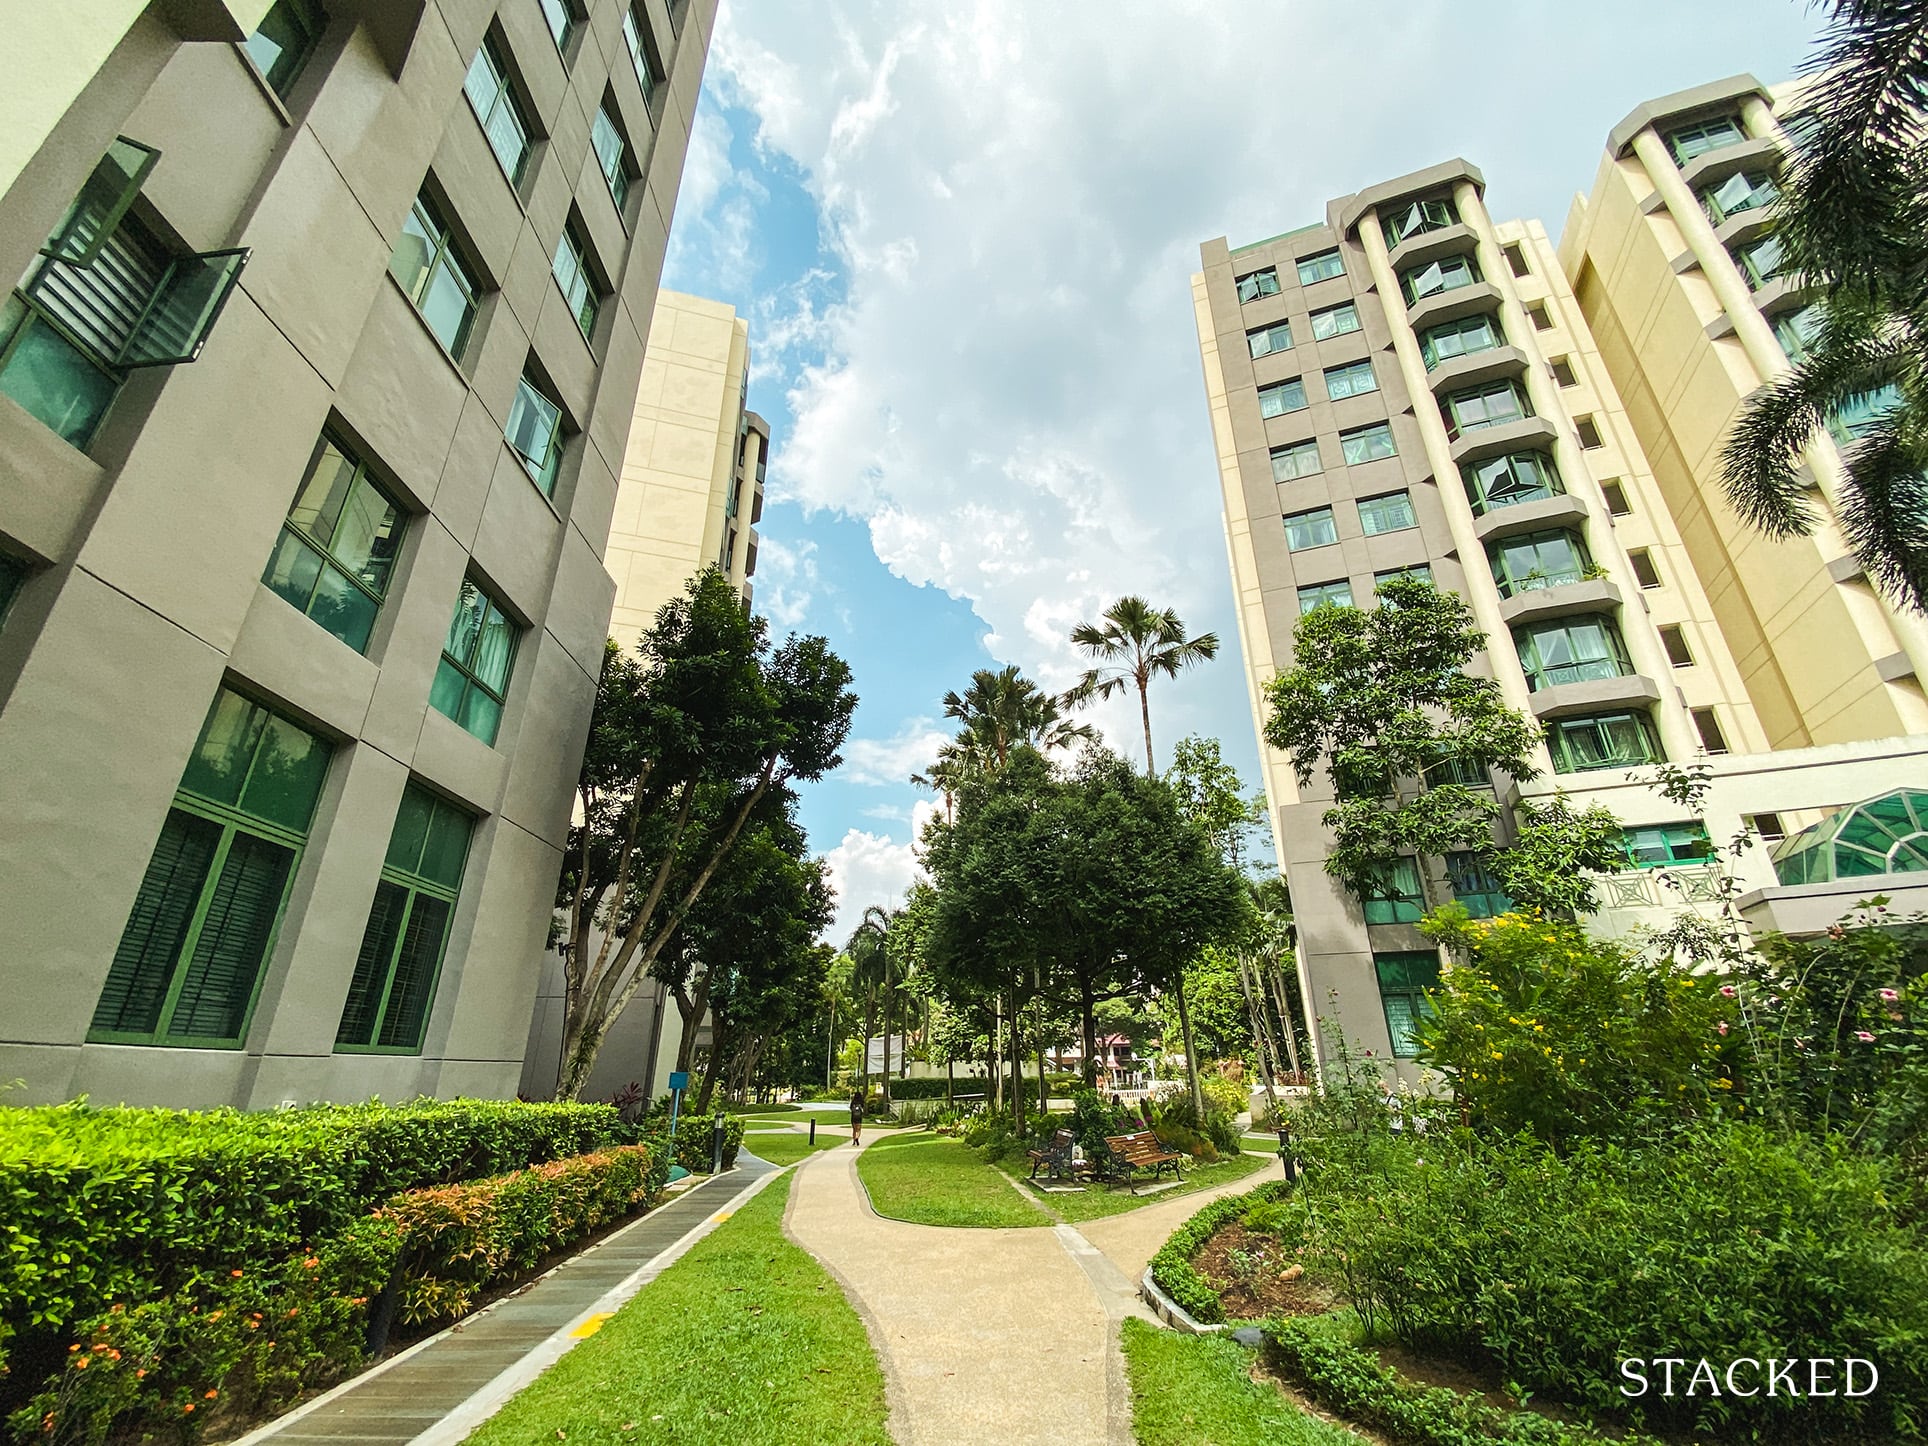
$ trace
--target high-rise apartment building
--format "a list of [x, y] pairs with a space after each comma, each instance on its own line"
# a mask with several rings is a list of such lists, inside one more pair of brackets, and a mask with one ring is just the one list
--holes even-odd
[[[623, 648], [632, 648], [662, 607], [708, 566], [722, 570], [750, 607], [770, 438], [768, 422], [748, 408], [749, 335], [747, 322], [728, 304], [664, 290], [657, 297], [605, 561], [618, 586], [609, 633]], [[683, 1019], [661, 982], [649, 981], [609, 1029], [582, 1097], [604, 1100], [635, 1082], [653, 1098], [666, 1090], [683, 1035]], [[555, 1087], [561, 1051], [564, 989], [560, 959], [546, 954], [519, 1092], [530, 1098], [545, 1098]]]
[[0, 1075], [26, 1081], [19, 1098], [265, 1106], [291, 1100], [514, 1092], [614, 587], [603, 565], [660, 268], [714, 12], [713, 0], [280, 0], [106, 6], [86, 0], [26, 20], [36, 45], [71, 27], [94, 69], [39, 88], [43, 137], [9, 177], [0, 214], [0, 268], [19, 281], [0, 309], [0, 916], [7, 995]]
[[[1206, 243], [1192, 289], [1224, 500], [1231, 571], [1255, 723], [1264, 725], [1263, 684], [1291, 664], [1296, 620], [1316, 605], [1371, 606], [1378, 582], [1413, 572], [1462, 595], [1489, 641], [1475, 668], [1495, 679], [1507, 703], [1545, 728], [1528, 797], [1563, 789], [1578, 805], [1604, 800], [1627, 825], [1628, 870], [1609, 877], [1596, 927], [1616, 934], [1664, 917], [1680, 896], [1710, 895], [1712, 846], [1746, 826], [1785, 833], [1928, 772], [1928, 738], [1898, 713], [1875, 719], [1831, 748], [1788, 751], [1753, 690], [1756, 640], [1725, 627], [1726, 577], [1703, 571], [1695, 513], [1674, 505], [1650, 464], [1612, 364], [1538, 222], [1494, 222], [1484, 210], [1482, 173], [1459, 159], [1330, 202], [1322, 223], [1232, 250], [1223, 239]], [[1318, 820], [1333, 801], [1322, 775], [1301, 790], [1288, 758], [1260, 745], [1280, 866], [1291, 886], [1307, 1006], [1383, 1057], [1409, 1054], [1421, 990], [1436, 979], [1438, 953], [1415, 927], [1427, 898], [1457, 898], [1478, 916], [1510, 905], [1473, 855], [1402, 859], [1374, 898], [1356, 899], [1323, 869], [1331, 837]], [[1717, 774], [1698, 817], [1649, 788], [1643, 764], [1708, 759]], [[1765, 923], [1786, 923], [1792, 901], [1758, 847], [1738, 866]], [[1830, 907], [1841, 893], [1831, 876], [1810, 892]], [[1682, 881], [1672, 894], [1652, 881], [1662, 865]], [[1498, 779], [1504, 804], [1517, 790]]]

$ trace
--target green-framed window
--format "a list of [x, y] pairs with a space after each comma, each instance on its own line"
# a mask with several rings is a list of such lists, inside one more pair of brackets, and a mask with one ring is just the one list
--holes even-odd
[[1846, 445], [1860, 438], [1879, 420], [1901, 405], [1902, 395], [1897, 385], [1890, 383], [1878, 389], [1854, 395], [1828, 417], [1827, 428], [1838, 444]]
[[492, 39], [485, 39], [471, 62], [463, 88], [495, 154], [512, 186], [520, 185], [530, 150], [530, 129], [521, 104], [515, 95], [508, 68]]
[[269, 588], [357, 651], [364, 651], [387, 590], [405, 524], [403, 511], [370, 475], [365, 464], [345, 445], [326, 433], [299, 488], [263, 580]]
[[519, 631], [498, 603], [473, 579], [464, 580], [432, 688], [431, 705], [488, 745], [493, 745], [497, 736]]
[[1621, 842], [1629, 868], [1646, 869], [1705, 863], [1715, 859], [1715, 849], [1704, 824], [1700, 820], [1662, 825], [1623, 828]]
[[1309, 439], [1271, 449], [1270, 458], [1274, 481], [1283, 482], [1317, 474], [1323, 469], [1317, 440]]
[[632, 66], [646, 106], [651, 104], [661, 79], [661, 72], [650, 51], [648, 39], [648, 22], [633, 2], [624, 12], [622, 27], [625, 44], [632, 61]]
[[1512, 638], [1530, 691], [1569, 684], [1627, 676], [1632, 670], [1625, 644], [1611, 619], [1603, 615], [1585, 615], [1515, 628]]
[[1344, 275], [1344, 266], [1340, 251], [1336, 248], [1297, 259], [1296, 268], [1300, 286], [1308, 286], [1320, 281]]
[[1326, 340], [1337, 336], [1359, 331], [1361, 324], [1356, 305], [1352, 300], [1312, 312], [1308, 318], [1315, 340]]
[[1523, 451], [1461, 466], [1462, 479], [1472, 511], [1477, 517], [1497, 508], [1564, 494], [1564, 487], [1552, 457], [1540, 451]]
[[1412, 305], [1424, 299], [1475, 284], [1482, 279], [1476, 262], [1469, 256], [1453, 255], [1401, 272], [1400, 282], [1407, 304]]
[[1259, 388], [1258, 393], [1261, 417], [1268, 418], [1284, 415], [1306, 409], [1308, 403], [1302, 378], [1291, 379]]
[[1488, 545], [1487, 552], [1494, 580], [1501, 597], [1580, 581], [1591, 569], [1591, 560], [1582, 538], [1568, 529], [1552, 529], [1500, 539]]
[[1394, 456], [1397, 451], [1389, 423], [1378, 422], [1345, 431], [1340, 434], [1342, 454], [1347, 465], [1357, 465]]
[[1420, 562], [1374, 572], [1375, 596], [1383, 584], [1398, 578], [1410, 578], [1430, 585], [1433, 581], [1430, 563]]
[[1466, 432], [1517, 422], [1533, 415], [1529, 399], [1516, 379], [1508, 378], [1451, 393], [1440, 404], [1450, 439], [1456, 439]]
[[1678, 165], [1683, 166], [1700, 155], [1716, 149], [1742, 142], [1746, 137], [1739, 118], [1733, 115], [1723, 115], [1670, 130], [1666, 136], [1666, 142]]
[[401, 800], [334, 1045], [337, 1052], [420, 1053], [473, 828], [471, 816], [412, 781]]
[[1383, 217], [1380, 223], [1388, 250], [1398, 247], [1406, 239], [1457, 224], [1459, 219], [1454, 203], [1447, 199], [1413, 201]]
[[1426, 330], [1420, 337], [1423, 361], [1429, 372], [1446, 360], [1496, 348], [1504, 344], [1504, 336], [1496, 319], [1488, 315], [1481, 314], [1449, 321]]
[[1377, 384], [1371, 361], [1364, 359], [1358, 361], [1326, 369], [1323, 375], [1328, 398], [1333, 401], [1378, 391]]
[[1290, 321], [1282, 321], [1266, 326], [1247, 331], [1248, 351], [1253, 359], [1291, 349], [1294, 345]]
[[1486, 770], [1476, 762], [1459, 753], [1441, 753], [1424, 768], [1423, 781], [1429, 787], [1445, 784], [1456, 784], [1471, 787], [1491, 787], [1493, 780]]
[[1734, 249], [1732, 254], [1751, 291], [1758, 291], [1782, 274], [1785, 267], [1785, 257], [1779, 236], [1770, 234]]
[[1352, 607], [1352, 595], [1349, 581], [1343, 579], [1334, 581], [1308, 585], [1297, 588], [1297, 599], [1300, 613], [1304, 614], [1319, 606], [1332, 605], [1342, 607]]
[[1699, 198], [1711, 223], [1717, 226], [1733, 216], [1768, 206], [1779, 197], [1779, 187], [1766, 171], [1750, 171], [1733, 175], [1717, 185], [1704, 188], [1699, 192]]
[[1547, 744], [1557, 773], [1580, 772], [1606, 768], [1636, 766], [1661, 761], [1665, 757], [1648, 714], [1638, 711], [1627, 711], [1605, 714], [1558, 718], [1547, 723]]
[[562, 446], [561, 416], [559, 408], [526, 372], [520, 380], [505, 430], [506, 439], [545, 496], [553, 496], [558, 473]]
[[1805, 359], [1825, 319], [1819, 305], [1810, 304], [1795, 311], [1777, 314], [1772, 321], [1772, 329], [1791, 363], [1798, 364]]
[[326, 25], [326, 14], [315, 0], [276, 0], [257, 29], [244, 44], [244, 50], [270, 87], [284, 101], [313, 53]]
[[578, 18], [569, 0], [538, 0], [538, 4], [558, 50], [566, 58], [568, 44], [575, 31]]
[[1439, 985], [1439, 961], [1436, 953], [1429, 951], [1391, 951], [1374, 953], [1375, 972], [1394, 1057], [1413, 1058], [1419, 1054], [1418, 1023], [1433, 1014], [1433, 1007], [1426, 993]]
[[1365, 922], [1369, 924], [1411, 923], [1418, 921], [1424, 913], [1424, 898], [1417, 860], [1409, 856], [1401, 856], [1376, 876], [1362, 902]]
[[1238, 298], [1242, 305], [1265, 297], [1280, 294], [1280, 281], [1275, 267], [1266, 267], [1235, 278], [1235, 284]]
[[1289, 551], [1299, 551], [1335, 543], [1337, 539], [1332, 510], [1328, 505], [1283, 517]]
[[1369, 536], [1414, 528], [1417, 524], [1409, 493], [1402, 491], [1359, 499], [1356, 505], [1363, 533]]
[[23, 561], [5, 552], [0, 550], [0, 624], [4, 624], [6, 617], [28, 574], [29, 569]]
[[631, 185], [629, 147], [621, 128], [612, 115], [609, 103], [605, 101], [599, 108], [592, 124], [592, 146], [619, 215], [625, 211]]
[[425, 193], [418, 196], [403, 224], [401, 237], [391, 257], [389, 269], [447, 352], [459, 360], [463, 354], [477, 309], [478, 284], [458, 251], [451, 232]]
[[1478, 855], [1470, 851], [1454, 851], [1446, 855], [1446, 870], [1455, 900], [1463, 905], [1472, 918], [1492, 918], [1512, 910], [1513, 902]]
[[552, 273], [569, 304], [579, 329], [586, 340], [592, 337], [600, 303], [597, 288], [586, 259], [587, 246], [573, 221], [565, 225], [552, 260]]
[[220, 1047], [241, 1044], [327, 769], [331, 749], [325, 741], [245, 696], [223, 688], [210, 709], [147, 868], [95, 1011], [88, 1038], [98, 1042]]

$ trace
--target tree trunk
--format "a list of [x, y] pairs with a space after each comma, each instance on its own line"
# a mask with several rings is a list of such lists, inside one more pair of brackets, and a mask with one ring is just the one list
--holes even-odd
[[888, 966], [886, 962], [885, 978], [882, 1001], [883, 1053], [881, 1079], [881, 1088], [884, 1110], [888, 1112], [890, 1101], [891, 1055], [891, 997]]
[[1049, 1112], [1049, 1099], [1046, 1080], [1043, 1020], [1040, 1016], [1039, 1027], [1034, 1044], [1039, 1075], [1039, 1114], [1041, 1121]]
[[1009, 1045], [1010, 1095], [1013, 1105], [1013, 1123], [1015, 1131], [1021, 1136], [1025, 1133], [1026, 1110], [1021, 1077], [1022, 1048], [1021, 1039], [1020, 1008], [1015, 989], [1011, 996]]
[[990, 1098], [988, 1102], [991, 1108], [1001, 1110], [1003, 1102], [1003, 1079], [1002, 1062], [1003, 1040], [1002, 995], [998, 995], [994, 1003], [993, 1027], [988, 1036], [989, 1054], [987, 1061], [986, 1083]]
[[1138, 679], [1138, 686], [1141, 702], [1141, 712], [1147, 757], [1147, 778], [1156, 778], [1148, 700], [1148, 690], [1147, 679]]
[[1305, 1076], [1298, 1047], [1298, 1022], [1293, 1012], [1288, 1006], [1288, 997], [1283, 985], [1283, 968], [1276, 956], [1270, 962], [1270, 983], [1284, 1030], [1287, 1049], [1296, 1084], [1303, 1082]]
[[1096, 1050], [1095, 1004], [1088, 984], [1081, 987], [1081, 1018], [1082, 1040], [1084, 1056], [1081, 1071], [1086, 1089], [1095, 1089], [1098, 1069]]
[[946, 1105], [947, 1109], [954, 1107], [954, 1061], [947, 1052], [946, 1063]]
[[837, 1010], [834, 1001], [830, 1007], [826, 1028], [826, 1075], [823, 1088], [828, 1089], [832, 1082], [834, 1070], [833, 1066], [835, 1046], [835, 1025]]
[[708, 1111], [723, 1052], [723, 1036], [722, 1021], [714, 1019], [711, 1045], [705, 1065], [700, 1091], [696, 1103], [691, 1112], [700, 1115]]
[[861, 1078], [863, 1094], [867, 1101], [870, 1078], [869, 1063], [869, 1039], [874, 1026], [875, 1008], [875, 1000], [874, 991], [866, 991], [865, 1031], [862, 1047]]
[[1279, 1064], [1278, 1053], [1270, 1038], [1270, 1028], [1265, 1019], [1263, 996], [1255, 988], [1247, 960], [1241, 955], [1238, 960], [1242, 991], [1245, 996], [1255, 1035], [1255, 1045], [1265, 1077], [1268, 1104], [1276, 1117], [1277, 1109], [1276, 1080]]
[[1205, 1113], [1205, 1108], [1192, 1032], [1181, 973], [1177, 983], [1176, 996], [1181, 1022], [1181, 1031], [1190, 1082], [1192, 1102], [1199, 1121], [1202, 1127]]

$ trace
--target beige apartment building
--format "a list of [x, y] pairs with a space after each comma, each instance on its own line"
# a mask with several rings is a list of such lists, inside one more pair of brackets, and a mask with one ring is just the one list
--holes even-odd
[[[662, 607], [707, 566], [722, 570], [750, 608], [770, 439], [768, 423], [748, 408], [749, 330], [730, 304], [661, 290], [650, 330], [605, 561], [617, 587], [609, 635], [631, 649]], [[645, 1084], [651, 1098], [664, 1092], [683, 1035], [682, 1018], [663, 985], [651, 982], [638, 993], [607, 1035], [583, 1098], [606, 1099], [632, 1083]], [[520, 1093], [545, 1098], [556, 1085], [562, 1036], [563, 984], [560, 959], [545, 953], [539, 994], [530, 1032]]]
[[10, 999], [0, 1031], [0, 1077], [25, 1081], [13, 1099], [268, 1107], [291, 1101], [515, 1091], [614, 588], [604, 562], [668, 230], [714, 14], [714, 0], [80, 0], [15, 16], [16, 59], [74, 43], [72, 56], [5, 100], [11, 151], [0, 153], [0, 269], [18, 280], [0, 307], [0, 839], [0, 972]]
[[[1616, 935], [1713, 900], [1710, 854], [1744, 827], [1771, 843], [1928, 775], [1919, 681], [1888, 652], [1865, 670], [1882, 690], [1836, 720], [1823, 748], [1786, 732], [1786, 710], [1756, 687], [1764, 669], [1799, 674], [1798, 627], [1735, 635], [1727, 623], [1737, 590], [1728, 571], [1704, 565], [1708, 515], [1721, 505], [1705, 477], [1663, 480], [1644, 446], [1648, 375], [1677, 376], [1696, 341], [1663, 331], [1635, 358], [1624, 343], [1603, 349], [1589, 324], [1586, 272], [1573, 283], [1539, 222], [1495, 222], [1485, 211], [1480, 170], [1458, 159], [1329, 202], [1323, 222], [1233, 250], [1224, 239], [1205, 243], [1192, 291], [1224, 502], [1230, 568], [1255, 725], [1263, 729], [1263, 685], [1291, 663], [1296, 620], [1321, 603], [1367, 607], [1380, 580], [1413, 571], [1463, 595], [1489, 642], [1475, 666], [1546, 733], [1529, 797], [1564, 791], [1579, 805], [1602, 799], [1625, 822], [1628, 868], [1603, 882], [1607, 906], [1591, 926]], [[1280, 869], [1291, 883], [1307, 1007], [1383, 1058], [1408, 1056], [1422, 990], [1437, 979], [1438, 954], [1415, 927], [1428, 891], [1489, 915], [1510, 903], [1472, 855], [1403, 860], [1376, 898], [1358, 900], [1323, 871], [1330, 837], [1318, 820], [1333, 801], [1322, 777], [1300, 790], [1289, 760], [1260, 745]], [[1762, 926], [1809, 927], [1831, 920], [1864, 879], [1840, 880], [1824, 847], [1799, 887], [1783, 886], [1764, 844], [1738, 862], [1750, 918]], [[1716, 776], [1698, 817], [1651, 790], [1652, 763], [1706, 760]], [[1903, 800], [1886, 862], [1899, 872], [1928, 867], [1928, 795]], [[1890, 884], [1928, 901], [1928, 872]], [[1739, 345], [1697, 324], [1712, 345]], [[1503, 805], [1518, 791], [1500, 778]]]

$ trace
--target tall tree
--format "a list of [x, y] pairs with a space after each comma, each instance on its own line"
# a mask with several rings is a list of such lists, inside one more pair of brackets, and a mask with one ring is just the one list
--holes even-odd
[[1178, 795], [1181, 809], [1188, 818], [1198, 823], [1232, 868], [1243, 873], [1249, 830], [1265, 821], [1265, 802], [1262, 794], [1247, 794], [1237, 769], [1224, 761], [1218, 739], [1191, 735], [1177, 743], [1166, 778]]
[[1182, 669], [1215, 658], [1220, 642], [1213, 632], [1190, 638], [1175, 610], [1155, 608], [1141, 596], [1122, 596], [1103, 612], [1101, 624], [1081, 623], [1073, 630], [1070, 640], [1088, 656], [1102, 661], [1102, 666], [1088, 670], [1065, 697], [1077, 706], [1135, 687], [1140, 702], [1148, 776], [1156, 776], [1147, 690], [1154, 676], [1175, 677]]
[[557, 1095], [577, 1099], [610, 1027], [673, 940], [754, 813], [772, 791], [819, 777], [837, 765], [856, 704], [848, 667], [820, 637], [793, 637], [773, 648], [764, 618], [746, 616], [739, 596], [720, 572], [709, 568], [661, 610], [631, 659], [609, 645], [577, 791], [580, 822], [572, 829], [558, 896], [564, 939], [564, 1031]]
[[[890, 1100], [891, 1005], [895, 983], [890, 911], [874, 905], [866, 908], [859, 924], [846, 945], [846, 952], [853, 962], [853, 977], [865, 991], [873, 1009], [881, 1004], [883, 1037], [882, 1094], [886, 1109]], [[867, 1093], [869, 1074], [869, 1034], [864, 1040], [865, 1059], [864, 1066], [865, 1088]]]
[[1308, 786], [1323, 762], [1336, 799], [1321, 819], [1335, 836], [1324, 867], [1362, 899], [1377, 895], [1403, 854], [1418, 855], [1420, 880], [1429, 904], [1438, 902], [1424, 859], [1462, 849], [1490, 856], [1499, 808], [1490, 791], [1426, 776], [1451, 761], [1480, 770], [1497, 770], [1522, 783], [1538, 774], [1528, 755], [1540, 736], [1538, 727], [1505, 705], [1496, 682], [1463, 671], [1486, 642], [1463, 599], [1410, 576], [1382, 583], [1378, 608], [1319, 607], [1303, 615], [1295, 629], [1295, 665], [1267, 684], [1265, 741], [1290, 755], [1300, 786]]
[[1838, 521], [1869, 576], [1908, 607], [1928, 610], [1928, 272], [1921, 239], [1928, 230], [1928, 7], [1916, 0], [1832, 0], [1833, 16], [1801, 71], [1811, 79], [1786, 127], [1794, 144], [1771, 217], [1784, 267], [1821, 293], [1822, 318], [1801, 359], [1749, 398], [1723, 448], [1722, 484], [1737, 514], [1772, 537], [1806, 535], [1820, 519], [1798, 476], [1803, 451], [1817, 430], [1842, 413], [1859, 414], [1866, 424], [1854, 446], [1843, 448]]
[[1011, 665], [999, 670], [981, 669], [973, 673], [971, 683], [962, 694], [954, 690], [945, 695], [942, 705], [947, 716], [964, 724], [956, 745], [966, 753], [975, 753], [983, 766], [1003, 768], [1013, 747], [1024, 745], [1046, 752], [1094, 739], [1096, 733], [1087, 725], [1076, 724], [1063, 716], [1061, 702]]

